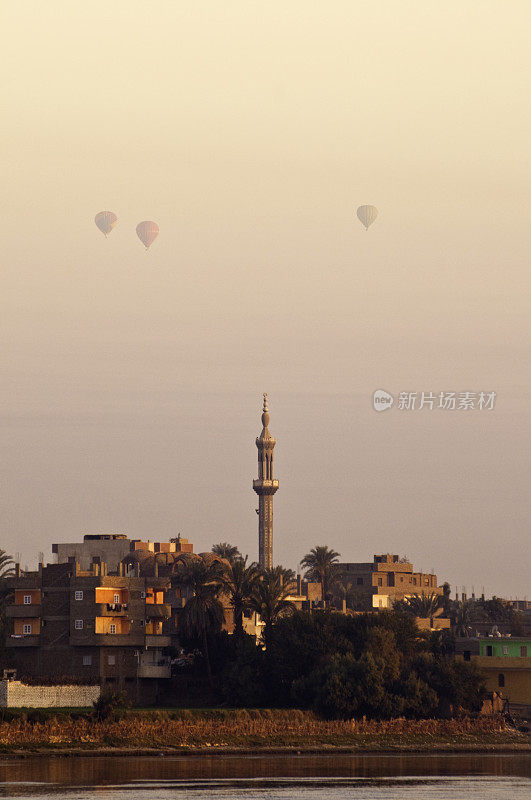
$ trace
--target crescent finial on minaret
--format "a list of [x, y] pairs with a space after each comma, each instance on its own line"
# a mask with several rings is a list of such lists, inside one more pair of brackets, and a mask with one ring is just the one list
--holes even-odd
[[263, 411], [266, 412], [269, 410], [268, 407], [268, 397], [267, 393], [263, 393]]

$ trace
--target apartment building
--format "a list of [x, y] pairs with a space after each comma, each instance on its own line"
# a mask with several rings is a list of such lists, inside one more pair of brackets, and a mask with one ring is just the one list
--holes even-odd
[[416, 594], [432, 594], [443, 595], [443, 587], [437, 585], [437, 577], [434, 573], [415, 572], [411, 563], [395, 554], [374, 555], [373, 562], [342, 562], [338, 564], [339, 570], [339, 580], [341, 584], [358, 598], [361, 607], [370, 608], [391, 608], [394, 602]]
[[40, 565], [38, 571], [21, 574], [18, 568], [15, 576], [6, 580], [6, 588], [11, 589], [13, 602], [7, 606], [6, 666], [16, 669], [18, 677], [35, 678], [66, 682], [70, 679], [83, 683], [115, 684], [133, 696], [149, 697], [157, 687], [157, 681], [169, 678], [171, 674], [170, 659], [166, 652], [177, 632], [172, 620], [172, 602], [176, 607], [182, 604], [178, 589], [171, 589], [170, 577], [142, 576], [139, 568], [127, 574], [124, 565], [120, 563], [116, 573], [109, 573], [105, 562], [94, 561], [90, 570], [82, 570], [78, 562], [72, 560], [65, 564]]

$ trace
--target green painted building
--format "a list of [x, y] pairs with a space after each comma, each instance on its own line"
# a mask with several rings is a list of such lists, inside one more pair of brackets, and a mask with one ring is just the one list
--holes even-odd
[[486, 638], [479, 637], [479, 655], [489, 657], [510, 657], [525, 658], [531, 655], [531, 639], [522, 639], [524, 638], [513, 639], [505, 637], [501, 638], [485, 637]]

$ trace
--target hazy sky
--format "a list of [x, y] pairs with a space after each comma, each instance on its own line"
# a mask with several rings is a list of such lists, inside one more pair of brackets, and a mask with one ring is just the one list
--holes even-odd
[[[32, 566], [40, 549], [49, 559], [51, 542], [80, 540], [84, 533], [123, 532], [135, 538], [164, 539], [181, 531], [201, 552], [222, 539], [234, 542], [254, 559], [257, 555], [257, 499], [252, 492], [262, 391], [270, 392], [271, 430], [276, 437], [275, 558], [292, 568], [314, 544], [329, 543], [347, 560], [371, 560], [374, 553], [397, 552], [459, 588], [521, 598], [529, 593], [529, 513], [531, 365], [529, 22], [529, 0], [399, 0], [194, 1], [19, 0], [2, 5], [1, 148], [2, 159], [1, 426], [1, 546]], [[373, 411], [371, 395], [378, 387], [390, 391], [496, 391], [494, 411]], [[135, 224], [147, 218], [159, 222], [160, 236], [147, 254], [135, 236]], [[107, 241], [92, 223], [96, 212], [108, 209], [118, 214], [119, 223]], [[354, 216], [363, 202], [379, 206], [378, 219], [367, 233]]]

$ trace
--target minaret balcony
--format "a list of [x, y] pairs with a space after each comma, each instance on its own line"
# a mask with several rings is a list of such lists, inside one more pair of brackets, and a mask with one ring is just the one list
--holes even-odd
[[267, 480], [269, 479], [254, 479], [253, 482], [253, 487], [254, 491], [258, 494], [265, 494], [263, 495], [274, 494], [278, 490], [279, 486], [279, 481], [276, 479]]

